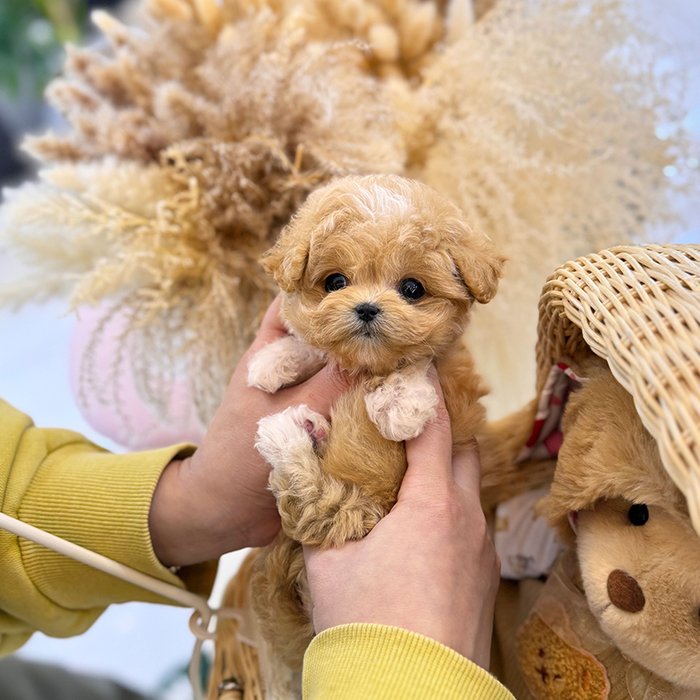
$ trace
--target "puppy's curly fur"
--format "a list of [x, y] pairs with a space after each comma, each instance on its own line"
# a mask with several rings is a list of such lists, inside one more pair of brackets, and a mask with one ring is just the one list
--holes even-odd
[[403, 441], [417, 436], [436, 413], [437, 397], [426, 375], [431, 360], [436, 365], [452, 427], [455, 451], [467, 446], [483, 422], [484, 412], [477, 400], [485, 393], [461, 338], [473, 302], [486, 303], [495, 295], [504, 260], [485, 237], [473, 231], [455, 206], [423, 184], [392, 175], [343, 178], [312, 194], [262, 262], [283, 291], [281, 313], [292, 334], [263, 348], [249, 364], [249, 384], [270, 392], [305, 379], [329, 361], [359, 375], [359, 381], [336, 403], [329, 422], [303, 405], [260, 421], [257, 446], [272, 467], [270, 481], [282, 518], [282, 533], [261, 555], [253, 581], [254, 606], [275, 655], [294, 670], [300, 668], [303, 654], [313, 634], [301, 544], [328, 547], [365, 536], [393, 505], [406, 467]]

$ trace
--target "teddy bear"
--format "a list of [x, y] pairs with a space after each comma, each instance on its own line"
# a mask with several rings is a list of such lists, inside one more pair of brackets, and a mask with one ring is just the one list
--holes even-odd
[[[541, 299], [538, 350], [539, 397], [522, 411], [489, 428], [489, 441], [510, 425], [510, 436], [495, 453], [487, 439], [482, 455], [488, 463], [487, 504], [495, 505], [499, 470], [510, 491], [493, 509], [494, 538], [504, 575], [496, 606], [494, 670], [519, 700], [640, 700], [644, 698], [690, 699], [700, 697], [700, 542], [698, 522], [697, 462], [693, 439], [698, 423], [697, 398], [700, 358], [691, 343], [698, 331], [698, 287], [700, 283], [700, 245], [619, 247], [563, 265], [547, 282]], [[518, 474], [531, 476], [517, 488]]]
[[[570, 395], [563, 417], [563, 436], [550, 493], [540, 507], [569, 548], [561, 555], [523, 620], [508, 606], [516, 626], [515, 659], [525, 687], [511, 679], [510, 686], [520, 700], [622, 700], [652, 697], [689, 700], [700, 695], [700, 540], [692, 525], [685, 498], [662, 465], [657, 443], [646, 430], [629, 394], [615, 379], [605, 363], [591, 362], [577, 373], [582, 386]], [[505, 626], [501, 609], [501, 636]]]

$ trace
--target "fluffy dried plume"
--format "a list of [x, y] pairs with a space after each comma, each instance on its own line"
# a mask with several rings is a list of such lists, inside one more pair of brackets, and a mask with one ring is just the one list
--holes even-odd
[[[475, 313], [469, 333], [477, 365], [493, 386], [490, 407], [504, 414], [520, 408], [534, 391], [534, 350], [539, 292], [548, 274], [564, 261], [616, 244], [643, 240], [650, 235], [671, 237], [681, 230], [675, 213], [679, 195], [699, 187], [697, 172], [684, 167], [685, 160], [696, 147], [679, 127], [666, 141], [656, 137], [658, 124], [682, 124], [682, 81], [659, 72], [659, 59], [673, 51], [651, 35], [629, 4], [618, 0], [596, 0], [586, 3], [563, 0], [500, 0], [465, 37], [435, 58], [416, 93], [396, 92], [404, 117], [401, 124], [409, 156], [408, 172], [449, 197], [463, 209], [472, 223], [491, 237], [510, 259], [496, 301]], [[664, 166], [673, 165], [685, 176], [672, 180], [664, 175]]]
[[68, 135], [29, 139], [28, 147], [46, 161], [58, 161], [38, 182], [6, 193], [5, 234], [38, 274], [22, 286], [24, 294], [70, 293], [73, 308], [118, 297], [120, 309], [129, 309], [130, 328], [156, 327], [196, 364], [187, 373], [197, 380], [198, 405], [203, 423], [210, 419], [232, 369], [252, 338], [261, 316], [276, 291], [257, 261], [310, 192], [332, 178], [348, 174], [402, 171], [404, 156], [382, 88], [358, 66], [356, 48], [338, 44], [309, 44], [301, 31], [279, 36], [275, 16], [266, 10], [212, 33], [193, 11], [189, 19], [151, 18], [144, 27], [128, 28], [100, 14], [99, 23], [111, 42], [111, 50], [71, 49], [64, 78], [55, 82], [48, 94], [72, 126]]
[[[148, 348], [169, 347], [186, 364], [203, 422], [207, 422], [235, 363], [250, 341], [275, 287], [256, 262], [311, 191], [338, 175], [386, 172], [409, 174], [429, 184], [461, 206], [475, 227], [487, 233], [510, 259], [498, 298], [475, 315], [469, 332], [478, 367], [495, 389], [491, 406], [501, 414], [520, 407], [533, 390], [537, 298], [547, 274], [563, 261], [612, 244], [641, 239], [660, 225], [672, 230], [675, 196], [699, 183], [682, 166], [691, 149], [680, 127], [662, 142], [654, 133], [658, 124], [681, 125], [679, 92], [654, 67], [667, 49], [649, 36], [623, 0], [479, 0], [473, 7], [465, 0], [144, 0], [144, 19], [131, 28], [100, 12], [94, 17], [105, 37], [104, 47], [69, 49], [64, 76], [51, 86], [48, 96], [70, 122], [69, 134], [29, 139], [28, 146], [40, 159], [55, 164], [44, 171], [41, 180], [6, 195], [4, 234], [37, 275], [7, 290], [16, 298], [67, 293], [75, 306], [108, 301], [127, 314], [137, 347], [139, 377], [148, 401], [164, 404], [169, 373], [154, 374], [148, 363]], [[675, 181], [662, 175], [667, 164], [684, 174]]]

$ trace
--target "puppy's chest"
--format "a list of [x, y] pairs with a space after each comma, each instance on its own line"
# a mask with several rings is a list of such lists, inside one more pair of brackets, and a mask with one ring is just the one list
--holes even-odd
[[[384, 376], [367, 377], [340, 399], [331, 414], [331, 438], [322, 462], [324, 471], [333, 476], [358, 485], [364, 491], [389, 506], [393, 504], [406, 468], [404, 442], [420, 435], [428, 423], [435, 418], [438, 402], [437, 394], [422, 366]], [[450, 404], [459, 416], [453, 425], [465, 433], [465, 439], [471, 438], [483, 417], [483, 412], [477, 401], [478, 395], [469, 384], [458, 386], [454, 379], [446, 380], [441, 375], [441, 382], [448, 388], [444, 395], [450, 409]]]
[[334, 477], [357, 485], [366, 493], [373, 495], [378, 501], [387, 503], [388, 507], [393, 504], [406, 468], [405, 450], [403, 441], [390, 440], [382, 436], [378, 427], [371, 419], [366, 406], [366, 397], [380, 384], [373, 379], [362, 382], [342, 396], [331, 412], [331, 438], [322, 459], [322, 467], [325, 472]]

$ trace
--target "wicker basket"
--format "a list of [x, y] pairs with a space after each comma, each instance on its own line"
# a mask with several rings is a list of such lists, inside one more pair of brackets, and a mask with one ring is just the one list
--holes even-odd
[[651, 245], [643, 247], [617, 247], [564, 264], [547, 281], [540, 299], [537, 356], [539, 393], [553, 363], [564, 358], [574, 358], [591, 350], [607, 361], [614, 376], [632, 396], [637, 410], [646, 428], [658, 443], [662, 461], [669, 474], [686, 498], [694, 527], [700, 534], [700, 245]]
[[[645, 426], [658, 443], [663, 464], [687, 500], [694, 527], [700, 534], [700, 245], [654, 245], [642, 247], [618, 247], [583, 257], [559, 267], [546, 283], [540, 298], [537, 355], [537, 395], [541, 392], [553, 363], [580, 359], [592, 352], [606, 360], [616, 378], [632, 396]], [[248, 679], [244, 693], [230, 696], [256, 700], [261, 697], [261, 680], [254, 670], [255, 652], [235, 639], [235, 627], [228, 621], [222, 621], [216, 655], [214, 679], [210, 687], [209, 700], [219, 698], [216, 688], [221, 679], [231, 676]], [[226, 598], [227, 604], [240, 604], [249, 577], [250, 562], [230, 583]], [[521, 422], [533, 412], [524, 410], [512, 416]], [[527, 488], [529, 473], [520, 473], [522, 484]], [[512, 480], [515, 470], [501, 473]], [[245, 652], [246, 664], [242, 666], [241, 648]], [[489, 460], [482, 447], [482, 461]]]
[[[240, 640], [239, 635], [241, 624], [238, 619], [221, 617], [218, 622], [216, 630], [217, 634], [212, 672], [209, 681], [207, 700], [266, 700], [260, 669], [259, 654], [255, 646]], [[228, 584], [222, 603], [223, 607], [240, 610], [249, 606], [248, 585], [258, 550], [253, 550], [246, 558], [236, 574]]]

